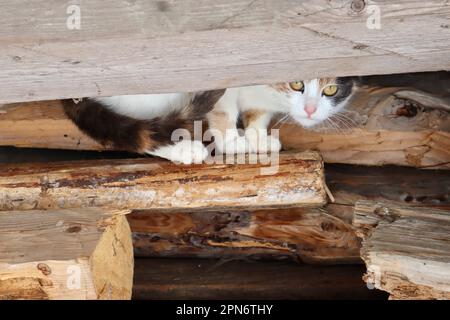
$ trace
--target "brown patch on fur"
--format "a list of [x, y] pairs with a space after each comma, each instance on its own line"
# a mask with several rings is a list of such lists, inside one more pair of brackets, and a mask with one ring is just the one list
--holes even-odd
[[232, 120], [228, 118], [228, 114], [224, 112], [216, 110], [213, 110], [207, 115], [210, 128], [213, 128], [220, 131], [221, 132], [223, 136], [225, 136], [226, 130], [230, 128], [233, 128], [236, 124], [232, 122]]
[[250, 125], [249, 124], [255, 121], [259, 118], [261, 117], [261, 115], [265, 114], [265, 112], [258, 110], [252, 110], [244, 112], [243, 112], [241, 116], [242, 123], [245, 129], [246, 128]]
[[287, 93], [291, 91], [289, 84], [285, 82], [281, 83], [277, 83], [272, 85], [269, 85], [276, 90], [276, 91], [284, 93]]

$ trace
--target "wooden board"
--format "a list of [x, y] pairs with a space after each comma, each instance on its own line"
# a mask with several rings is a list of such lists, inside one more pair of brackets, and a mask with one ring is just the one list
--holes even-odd
[[133, 299], [235, 299], [239, 300], [258, 299], [386, 299], [386, 294], [377, 290], [368, 290], [361, 278], [364, 271], [364, 266], [309, 266], [286, 262], [257, 262], [197, 259], [136, 259], [136, 266]]
[[0, 300], [5, 299], [130, 299], [133, 280], [133, 254], [130, 229], [124, 215], [128, 211], [105, 210], [90, 208], [69, 210], [0, 212]]
[[190, 257], [263, 259], [289, 259], [311, 263], [330, 264], [362, 263], [359, 255], [360, 241], [356, 236], [350, 223], [328, 214], [323, 209], [307, 208], [286, 209], [247, 211], [230, 211], [208, 212], [197, 211], [189, 212], [169, 212], [149, 210], [145, 211], [136, 211], [127, 217], [133, 232], [133, 238], [135, 255], [142, 257]]
[[450, 299], [450, 211], [426, 208], [401, 206], [384, 203], [361, 201], [356, 204], [353, 224], [358, 230], [358, 234], [364, 239], [361, 254], [367, 266], [367, 272], [364, 279], [372, 286], [390, 293], [390, 299]]
[[110, 160], [11, 165], [1, 165], [0, 170], [0, 210], [14, 210], [64, 208], [102, 206], [131, 209], [204, 208], [216, 209], [225, 208], [242, 208], [320, 206], [326, 203], [323, 166], [320, 156], [312, 151], [303, 153], [281, 153], [270, 165], [258, 163], [252, 165], [248, 161], [244, 164], [179, 165], [166, 160], [144, 159]]
[[[374, 1], [366, 4], [362, 1], [320, 0], [312, 2], [305, 0], [233, 0], [225, 2], [217, 0], [149, 1], [83, 1], [78, 4], [81, 12], [79, 29], [69, 28], [73, 13], [70, 4], [54, 0], [28, 0], [18, 7], [16, 1], [6, 0], [0, 6], [0, 85], [2, 89], [0, 103], [79, 97], [159, 92], [194, 91], [252, 84], [313, 78], [320, 76], [355, 75], [441, 70], [450, 68], [450, 49], [449, 6], [440, 0], [421, 1], [417, 0]], [[368, 27], [374, 19], [376, 12], [380, 12], [379, 28]]]

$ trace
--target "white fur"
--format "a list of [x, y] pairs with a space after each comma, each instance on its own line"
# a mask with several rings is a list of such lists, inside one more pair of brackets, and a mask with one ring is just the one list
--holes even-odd
[[169, 94], [151, 94], [129, 95], [95, 98], [93, 99], [100, 102], [109, 109], [119, 114], [129, 116], [136, 119], [144, 120], [162, 116], [182, 107], [186, 105], [191, 97], [191, 94], [185, 93], [171, 93]]
[[183, 140], [172, 145], [168, 145], [164, 146], [152, 151], [146, 151], [147, 154], [156, 156], [160, 157], [176, 162], [186, 164], [193, 164], [191, 163], [200, 164], [208, 155], [208, 151], [206, 147], [199, 141]]
[[[257, 135], [246, 132], [246, 142], [242, 142], [240, 137], [236, 134], [234, 138], [225, 140], [219, 137], [216, 138], [218, 151], [221, 152], [228, 148], [227, 144], [239, 145], [238, 149], [242, 152], [257, 152], [264, 153], [268, 151], [279, 151], [282, 145], [278, 139], [268, 135], [265, 132], [273, 115], [277, 113], [289, 114], [294, 120], [304, 127], [312, 127], [324, 121], [331, 116], [340, 111], [344, 106], [347, 100], [337, 105], [333, 105], [332, 100], [321, 93], [324, 88], [320, 88], [319, 78], [314, 80], [304, 81], [304, 92], [295, 91], [291, 89], [287, 92], [283, 92], [276, 90], [273, 86], [264, 85], [252, 86], [228, 89], [219, 101], [216, 106], [221, 112], [225, 112], [229, 118], [230, 128], [227, 130], [236, 130], [235, 124], [240, 113], [245, 111], [256, 110], [265, 112], [267, 113], [259, 118], [250, 125], [251, 129], [255, 129], [259, 132]], [[316, 109], [310, 116], [305, 110], [306, 105], [316, 106]]]

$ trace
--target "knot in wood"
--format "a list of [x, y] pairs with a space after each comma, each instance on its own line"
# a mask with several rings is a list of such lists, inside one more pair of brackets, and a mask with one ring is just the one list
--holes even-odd
[[37, 266], [37, 269], [41, 271], [43, 274], [47, 276], [51, 274], [51, 269], [47, 264], [43, 263], [39, 263]]
[[354, 14], [359, 14], [363, 12], [366, 6], [365, 1], [363, 0], [353, 0], [350, 5], [351, 13]]

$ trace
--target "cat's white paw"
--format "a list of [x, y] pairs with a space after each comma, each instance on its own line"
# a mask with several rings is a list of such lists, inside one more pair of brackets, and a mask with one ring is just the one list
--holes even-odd
[[248, 148], [250, 153], [258, 153], [279, 152], [281, 149], [281, 143], [279, 139], [272, 136], [273, 135], [261, 134], [256, 134], [253, 132], [246, 132], [246, 138], [248, 142]]
[[184, 140], [171, 145], [167, 145], [146, 153], [167, 159], [177, 163], [190, 164], [194, 163], [199, 165], [208, 155], [208, 151], [204, 145], [199, 141]]
[[220, 145], [216, 145], [216, 150], [218, 153], [225, 154], [236, 154], [247, 153], [248, 151], [248, 144], [246, 139], [245, 136], [237, 136], [232, 139], [229, 139], [225, 141], [221, 144]]

